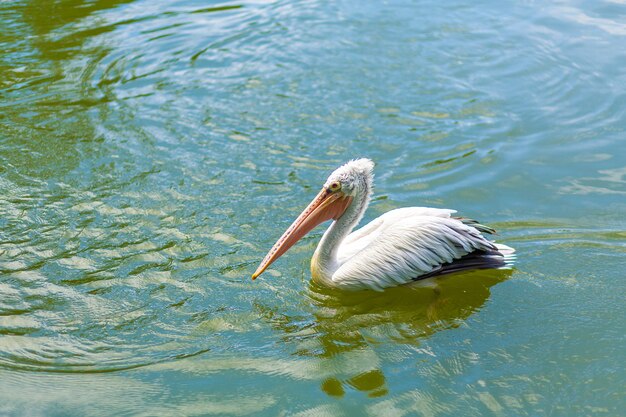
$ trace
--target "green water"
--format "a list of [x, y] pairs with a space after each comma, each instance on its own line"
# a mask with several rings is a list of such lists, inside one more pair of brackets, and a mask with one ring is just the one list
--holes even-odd
[[[0, 5], [0, 416], [180, 416], [231, 415], [302, 416], [626, 416], [626, 46], [626, 5], [620, 0], [533, 2], [395, 0], [388, 2], [259, 1], [235, 3], [151, 0], [4, 0]], [[463, 274], [440, 280], [440, 288], [400, 288], [381, 293], [338, 294], [309, 285], [309, 259], [324, 228], [318, 228], [254, 283], [249, 277], [272, 244], [317, 191], [330, 171], [346, 160], [364, 155], [377, 161], [375, 199], [366, 216], [367, 221], [392, 208], [414, 205], [453, 208], [498, 229], [497, 240], [518, 249], [516, 269]]]

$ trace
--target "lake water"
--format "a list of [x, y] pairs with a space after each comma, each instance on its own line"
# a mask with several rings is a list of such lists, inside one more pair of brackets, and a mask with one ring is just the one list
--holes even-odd
[[[233, 3], [151, 0], [5, 0], [0, 3], [0, 413], [4, 416], [454, 416], [626, 416], [626, 4], [623, 0], [480, 2], [466, 0], [365, 2], [337, 1], [248, 1]], [[324, 229], [319, 227], [254, 283], [249, 277], [272, 244], [313, 197], [332, 168], [361, 155], [377, 161], [375, 198], [366, 216], [367, 221], [395, 207], [414, 206], [452, 207], [499, 230], [498, 241], [517, 248], [516, 269], [462, 274], [440, 280], [439, 288], [402, 288], [379, 293], [340, 294], [310, 285], [309, 259]]]

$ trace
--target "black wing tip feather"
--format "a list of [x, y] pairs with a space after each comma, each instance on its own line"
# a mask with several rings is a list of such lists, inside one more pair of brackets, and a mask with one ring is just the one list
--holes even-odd
[[492, 234], [493, 236], [493, 234], [497, 235], [497, 231], [496, 230], [492, 228], [482, 224], [478, 221], [474, 219], [463, 217], [452, 217], [457, 220], [458, 220], [464, 224], [472, 227], [483, 233]]
[[503, 254], [496, 249], [490, 249], [488, 250], [476, 250], [450, 262], [441, 265], [436, 269], [426, 274], [416, 277], [414, 281], [458, 272], [482, 269], [497, 269], [509, 267], [511, 264]]

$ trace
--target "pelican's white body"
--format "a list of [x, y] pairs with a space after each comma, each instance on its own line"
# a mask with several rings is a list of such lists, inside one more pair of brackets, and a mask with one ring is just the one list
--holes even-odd
[[[337, 248], [336, 258], [327, 266], [320, 264], [320, 254], [324, 247], [320, 243], [311, 262], [313, 280], [328, 286], [354, 290], [363, 289], [381, 290], [385, 288], [409, 283], [424, 275], [431, 273], [437, 269], [444, 263], [449, 263], [476, 250], [495, 250], [510, 254], [515, 251], [507, 246], [490, 242], [477, 230], [451, 217], [455, 210], [420, 207], [410, 207], [389, 211], [346, 237]], [[332, 228], [325, 233], [331, 233]]]

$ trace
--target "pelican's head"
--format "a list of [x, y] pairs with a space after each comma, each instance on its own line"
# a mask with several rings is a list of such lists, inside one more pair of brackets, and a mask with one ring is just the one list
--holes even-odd
[[336, 169], [328, 178], [323, 188], [330, 189], [339, 186], [342, 192], [346, 195], [354, 197], [364, 192], [370, 193], [372, 189], [373, 172], [374, 164], [372, 160], [366, 158], [363, 158], [350, 161]]
[[321, 190], [314, 199], [283, 234], [268, 253], [252, 276], [253, 280], [262, 273], [277, 259], [311, 230], [318, 225], [330, 219], [337, 220], [342, 216], [350, 205], [354, 197], [363, 193], [371, 193], [374, 163], [370, 159], [363, 158], [350, 161], [338, 168], [328, 177]]

